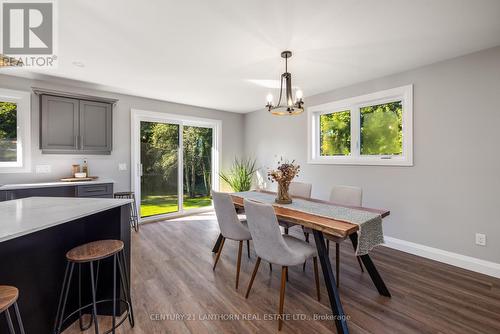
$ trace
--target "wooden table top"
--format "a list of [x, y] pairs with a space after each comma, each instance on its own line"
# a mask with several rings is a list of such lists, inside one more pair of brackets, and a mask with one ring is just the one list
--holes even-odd
[[[313, 229], [321, 231], [324, 233], [345, 239], [351, 234], [359, 230], [359, 225], [353, 224], [348, 222], [325, 217], [308, 213], [293, 209], [287, 208], [281, 206], [273, 205], [276, 214], [279, 219], [288, 222], [301, 225]], [[298, 197], [294, 197], [318, 203], [346, 207], [358, 210], [380, 214], [382, 218], [386, 217], [390, 214], [390, 210], [377, 209], [342, 205], [327, 201], [317, 199]], [[239, 207], [243, 207], [243, 198], [232, 194], [232, 199], [235, 206]], [[261, 192], [273, 194], [273, 192], [265, 191], [259, 191]]]

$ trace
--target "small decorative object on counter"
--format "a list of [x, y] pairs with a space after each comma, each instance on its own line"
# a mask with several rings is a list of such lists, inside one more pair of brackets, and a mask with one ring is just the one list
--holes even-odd
[[79, 173], [80, 173], [80, 165], [78, 164], [73, 164], [72, 167], [72, 176], [75, 177], [76, 177], [76, 174]]
[[292, 203], [292, 199], [289, 194], [289, 186], [291, 182], [298, 174], [300, 167], [298, 164], [294, 164], [295, 160], [290, 161], [280, 158], [277, 169], [275, 170], [270, 170], [268, 173], [268, 179], [272, 182], [276, 181], [278, 184], [277, 198], [276, 196], [275, 202], [281, 204], [288, 204]]
[[89, 177], [90, 175], [88, 166], [87, 159], [84, 159], [83, 165], [82, 168], [82, 173], [85, 173], [85, 177]]

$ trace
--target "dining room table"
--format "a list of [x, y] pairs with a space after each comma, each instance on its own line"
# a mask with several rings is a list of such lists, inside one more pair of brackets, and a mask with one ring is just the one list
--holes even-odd
[[[297, 197], [293, 197], [292, 204], [279, 204], [274, 202], [275, 193], [263, 190], [251, 191], [231, 194], [232, 200], [236, 210], [244, 210], [244, 199], [272, 205], [278, 220], [293, 224], [300, 225], [313, 231], [314, 239], [321, 265], [324, 279], [337, 332], [342, 334], [349, 333], [347, 318], [343, 309], [332, 268], [325, 240], [326, 236], [331, 237], [338, 241], [349, 239], [367, 271], [375, 287], [380, 295], [390, 298], [392, 296], [369, 254], [370, 250], [379, 244], [383, 243], [382, 224], [382, 219], [390, 215], [390, 210], [342, 205], [335, 203], [318, 199]], [[220, 233], [212, 250], [216, 254], [223, 238]]]

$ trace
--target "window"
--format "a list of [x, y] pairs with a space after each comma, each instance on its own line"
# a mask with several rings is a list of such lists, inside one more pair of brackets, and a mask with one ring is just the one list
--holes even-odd
[[320, 155], [323, 156], [348, 155], [351, 153], [351, 116], [350, 109], [346, 111], [342, 111], [320, 115]]
[[30, 128], [30, 93], [26, 92], [0, 89], [0, 172], [22, 172], [29, 171], [30, 167]]
[[316, 106], [308, 108], [309, 131], [308, 142], [309, 154], [308, 163], [337, 164], [389, 165], [412, 166], [412, 85], [397, 88]]

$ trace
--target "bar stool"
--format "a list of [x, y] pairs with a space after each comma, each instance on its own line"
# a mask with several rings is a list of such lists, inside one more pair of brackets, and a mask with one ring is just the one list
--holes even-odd
[[13, 306], [16, 316], [18, 324], [19, 329], [21, 334], [25, 333], [22, 321], [17, 303], [18, 295], [19, 297], [19, 292], [17, 288], [12, 286], [0, 285], [0, 314], [5, 312], [6, 317], [9, 330], [10, 334], [15, 334], [14, 328], [10, 314], [9, 309], [12, 305]]
[[125, 199], [132, 199], [133, 201], [131, 204], [131, 208], [130, 223], [132, 228], [137, 232], [138, 232], [139, 228], [139, 224], [138, 215], [135, 198], [135, 196], [134, 192], [118, 192], [114, 193], [114, 198]]
[[[54, 328], [54, 333], [59, 334], [64, 322], [78, 313], [80, 328], [82, 331], [91, 327], [94, 321], [95, 333], [99, 333], [97, 318], [97, 304], [108, 302], [113, 302], [113, 308], [112, 327], [104, 333], [115, 333], [115, 329], [123, 323], [128, 318], [132, 327], [134, 327], [134, 319], [132, 303], [129, 293], [130, 286], [127, 276], [127, 267], [123, 252], [124, 244], [121, 240], [101, 240], [88, 243], [74, 248], [67, 252], [66, 257], [67, 263], [56, 316]], [[98, 279], [100, 261], [112, 257], [113, 259], [113, 299], [96, 300], [96, 294]], [[79, 308], [65, 317], [64, 316], [67, 301], [74, 268], [76, 263], [78, 266], [78, 296]], [[93, 302], [81, 307], [81, 265], [89, 263], [92, 292], [92, 301]], [[124, 297], [118, 300], [126, 306], [126, 315], [116, 324], [116, 276], [117, 262], [120, 279], [120, 283]], [[82, 315], [82, 311], [92, 306], [92, 312], [90, 321], [87, 326], [83, 326]], [[97, 262], [97, 269], [96, 274], [94, 271], [94, 262]]]

